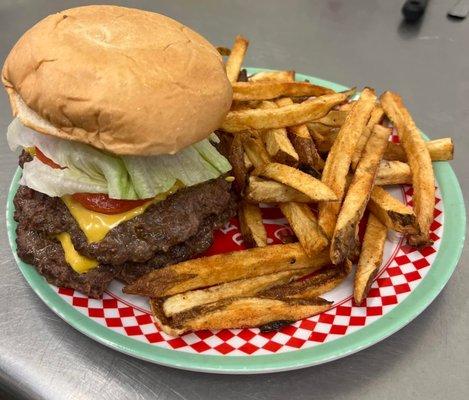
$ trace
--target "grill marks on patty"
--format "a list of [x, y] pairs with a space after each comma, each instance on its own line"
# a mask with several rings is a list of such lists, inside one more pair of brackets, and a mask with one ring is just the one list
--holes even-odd
[[[18, 254], [23, 260], [36, 266], [38, 270], [50, 283], [79, 290], [92, 297], [99, 297], [115, 276], [128, 284], [150, 270], [187, 259], [206, 250], [212, 243], [214, 230], [224, 225], [236, 212], [236, 202], [229, 189], [229, 184], [222, 178], [181, 190], [161, 202], [152, 205], [142, 214], [113, 228], [100, 243], [88, 243], [85, 236], [61, 199], [48, 196], [21, 185], [14, 198], [15, 212], [14, 218], [18, 223], [17, 234]], [[52, 236], [61, 232], [68, 232], [76, 249], [82, 254], [99, 261], [99, 267], [84, 274], [77, 274], [66, 262], [61, 244]]]

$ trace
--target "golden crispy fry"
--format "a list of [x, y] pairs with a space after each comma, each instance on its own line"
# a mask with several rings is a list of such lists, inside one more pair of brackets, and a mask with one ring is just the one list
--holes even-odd
[[357, 142], [365, 127], [376, 101], [374, 90], [365, 87], [360, 97], [348, 114], [345, 122], [340, 129], [339, 133], [328, 155], [324, 168], [322, 176], [322, 182], [333, 190], [337, 197], [338, 202], [332, 203], [321, 203], [319, 206], [319, 224], [328, 237], [332, 237], [340, 209], [340, 205], [343, 198], [346, 184], [346, 179]]
[[427, 148], [430, 155], [432, 161], [447, 161], [453, 159], [454, 151], [454, 146], [452, 138], [441, 138], [443, 139], [438, 139], [425, 142]]
[[123, 292], [131, 294], [138, 294], [150, 297], [162, 297], [184, 292], [186, 291], [252, 277], [285, 271], [309, 268], [313, 270], [321, 268], [330, 262], [328, 252], [324, 251], [318, 254], [312, 259], [308, 257], [299, 243], [274, 245], [221, 254], [189, 260], [160, 269], [155, 270], [143, 276], [133, 283], [124, 287]]
[[[337, 128], [333, 128], [314, 122], [307, 124], [309, 130], [319, 152], [324, 153], [329, 152], [337, 136], [338, 130]], [[429, 152], [432, 161], [448, 161], [453, 159], [454, 145], [451, 138], [444, 138], [424, 142]], [[390, 141], [383, 157], [383, 160], [407, 162], [407, 158], [402, 146]], [[352, 167], [358, 160], [356, 151], [352, 160]], [[357, 144], [357, 151], [359, 145], [361, 146], [364, 133]], [[378, 112], [379, 108], [375, 108], [373, 112]]]
[[361, 158], [356, 169], [352, 182], [348, 190], [338, 217], [331, 243], [330, 255], [333, 263], [338, 264], [342, 263], [345, 259], [349, 258], [352, 251], [356, 246], [356, 241], [358, 233], [358, 225], [363, 215], [371, 193], [380, 161], [384, 153], [391, 131], [389, 128], [385, 128], [379, 125], [375, 125], [372, 133], [366, 145]]
[[194, 307], [232, 297], [245, 296], [252, 296], [259, 292], [266, 290], [277, 285], [282, 285], [307, 274], [309, 270], [305, 270], [285, 271], [273, 274], [264, 275], [248, 279], [243, 279], [203, 289], [196, 290], [174, 295], [165, 299], [162, 305], [164, 314], [169, 317], [173, 315], [190, 309]]
[[243, 202], [240, 207], [238, 213], [240, 228], [243, 238], [244, 243], [246, 247], [262, 247], [267, 245], [267, 234], [262, 219], [261, 211], [257, 205]]
[[344, 281], [351, 271], [352, 267], [351, 262], [347, 260], [347, 262], [341, 265], [332, 267], [327, 267], [318, 271], [309, 277], [298, 281], [283, 284], [279, 286], [275, 286], [260, 293], [261, 296], [265, 295], [271, 298], [289, 298], [316, 297], [332, 290]]
[[230, 111], [222, 125], [222, 129], [229, 132], [239, 132], [245, 130], [260, 130], [285, 127], [289, 126], [298, 125], [320, 118], [326, 114], [332, 107], [345, 101], [353, 92], [350, 91], [345, 93], [337, 93], [321, 96], [301, 103], [275, 109], [271, 109], [267, 110], [257, 109], [237, 111]]
[[314, 85], [306, 82], [291, 82], [269, 81], [260, 81], [254, 82], [233, 82], [233, 100], [238, 101], [263, 100], [269, 100], [285, 96], [289, 97], [312, 96], [321, 96], [327, 94], [336, 93], [332, 90], [321, 86]]
[[[424, 142], [427, 148], [430, 155], [432, 161], [447, 161], [453, 159], [454, 146], [453, 142], [451, 138], [443, 138]], [[387, 160], [393, 160], [405, 162], [407, 161], [407, 157], [404, 150], [403, 146], [395, 143], [389, 142], [385, 154], [383, 158]]]
[[251, 175], [245, 194], [245, 199], [250, 202], [255, 204], [262, 203], [277, 203], [296, 202], [307, 203], [311, 202], [311, 199], [303, 193], [284, 184], [270, 180], [265, 180]]
[[352, 100], [350, 101], [345, 103], [338, 106], [338, 109], [344, 111], [350, 111], [355, 103], [356, 103], [356, 100]]
[[228, 158], [232, 167], [232, 172], [235, 179], [234, 185], [237, 192], [242, 193], [245, 187], [247, 178], [247, 169], [244, 160], [245, 155], [242, 142], [243, 138], [243, 134], [238, 134], [233, 137], [231, 144], [229, 153]]
[[[288, 127], [288, 136], [299, 157], [299, 164], [303, 167], [308, 167], [318, 171], [322, 170], [324, 163], [317, 151], [316, 147], [312, 138], [306, 125], [302, 124], [296, 126]], [[276, 105], [282, 107], [294, 104], [291, 98], [281, 98], [276, 101]]]
[[291, 167], [281, 164], [275, 163], [271, 163], [263, 166], [258, 172], [259, 176], [271, 179], [289, 186], [305, 194], [310, 197], [312, 201], [333, 201], [337, 200], [337, 197], [331, 189], [319, 180], [314, 178], [310, 175]]
[[291, 82], [295, 82], [295, 71], [264, 71], [266, 72], [261, 72], [254, 75], [249, 78], [249, 80], [254, 82], [259, 81], [268, 81]]
[[407, 206], [380, 187], [379, 186], [375, 186], [372, 191], [368, 205], [368, 209], [389, 229], [406, 234], [413, 234], [418, 233], [418, 225], [416, 217], [411, 207]]
[[367, 124], [362, 134], [358, 140], [355, 151], [352, 157], [352, 161], [351, 165], [353, 170], [355, 169], [361, 157], [362, 153], [371, 134], [374, 126], [375, 125], [380, 123], [384, 116], [384, 111], [379, 105], [373, 109]]
[[336, 139], [340, 128], [328, 127], [319, 123], [308, 123], [307, 125], [308, 129], [317, 149], [321, 153], [328, 153]]
[[393, 123], [396, 128], [399, 135], [401, 144], [407, 156], [412, 175], [414, 210], [417, 216], [420, 233], [416, 235], [409, 236], [408, 240], [411, 245], [428, 245], [431, 241], [429, 236], [430, 232], [430, 226], [433, 220], [433, 216], [435, 203], [435, 181], [433, 169], [429, 152], [421, 135], [407, 109], [406, 109], [400, 96], [391, 92], [385, 92], [381, 97], [381, 104], [388, 117]]
[[327, 126], [334, 127], [338, 127], [342, 126], [349, 112], [349, 110], [331, 110], [328, 114], [316, 121], [318, 123], [320, 123]]
[[368, 220], [361, 252], [354, 280], [354, 299], [357, 304], [361, 304], [366, 297], [368, 293], [374, 278], [376, 275], [382, 262], [385, 241], [387, 234], [387, 228], [372, 214], [370, 214]]
[[230, 82], [233, 83], [237, 81], [240, 70], [243, 63], [244, 57], [247, 50], [249, 44], [248, 40], [241, 36], [236, 36], [231, 52], [226, 62], [226, 70], [227, 76]]
[[275, 129], [269, 129], [264, 132], [263, 137], [267, 152], [268, 152], [272, 159], [274, 161], [295, 167], [298, 165], [299, 157], [295, 149], [289, 139], [285, 128], [279, 128]]
[[375, 182], [375, 185], [382, 186], [388, 185], [407, 184], [412, 184], [412, 177], [410, 168], [408, 164], [398, 161], [391, 161], [383, 160], [380, 164]]
[[[296, 167], [298, 165], [299, 157], [288, 137], [287, 132], [285, 128], [279, 128], [275, 129], [269, 129], [263, 132], [262, 135], [266, 149], [273, 161]], [[273, 102], [267, 101], [263, 101], [258, 108], [265, 109], [274, 109], [279, 107]]]
[[150, 303], [155, 320], [164, 332], [170, 335], [177, 336], [189, 331], [208, 329], [240, 328], [261, 326], [274, 321], [295, 320], [300, 320], [327, 310], [332, 303], [320, 298], [296, 299], [273, 299], [257, 297], [233, 297], [235, 298], [224, 299], [211, 304], [196, 307], [168, 318], [164, 314], [161, 304], [162, 299], [152, 299]]
[[244, 150], [255, 169], [256, 168], [261, 168], [266, 164], [270, 162], [270, 157], [265, 148], [260, 138], [252, 134], [246, 134], [243, 138], [243, 144]]
[[308, 205], [303, 203], [288, 202], [286, 203], [280, 204], [280, 209], [285, 216], [299, 241], [308, 256], [313, 257], [328, 245], [328, 240], [321, 230], [318, 224], [317, 219], [310, 209]]
[[307, 167], [311, 168], [316, 171], [321, 171], [324, 166], [324, 161], [319, 154], [313, 141], [305, 125], [301, 125], [288, 128], [290, 141], [297, 152], [299, 159], [299, 163], [301, 167]]

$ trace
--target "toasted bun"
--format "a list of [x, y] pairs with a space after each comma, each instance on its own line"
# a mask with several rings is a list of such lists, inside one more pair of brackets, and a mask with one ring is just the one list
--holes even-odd
[[140, 10], [113, 6], [88, 6], [71, 9], [46, 17], [23, 35], [7, 57], [2, 73], [2, 80], [8, 92], [13, 111], [28, 127], [43, 133], [85, 143], [118, 154], [150, 155], [159, 154], [172, 154], [189, 145], [205, 138], [220, 125], [230, 107], [232, 96], [231, 86], [227, 78], [221, 57], [213, 46], [198, 34], [181, 24], [165, 16]]

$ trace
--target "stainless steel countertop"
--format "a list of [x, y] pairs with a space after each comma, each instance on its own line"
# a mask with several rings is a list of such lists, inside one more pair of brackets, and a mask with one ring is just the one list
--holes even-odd
[[[469, 245], [465, 248], [460, 264], [446, 288], [427, 310], [405, 328], [379, 344], [352, 356], [324, 365], [286, 373], [252, 376], [211, 375], [181, 371], [144, 362], [108, 349], [77, 332], [53, 314], [38, 298], [26, 283], [15, 264], [8, 244], [2, 215], [0, 257], [2, 277], [0, 281], [0, 372], [0, 398], [12, 398], [45, 399], [225, 399], [361, 399], [466, 399], [469, 395], [469, 304], [468, 300], [469, 286]], [[431, 1], [421, 26], [408, 27], [401, 24], [400, 8], [404, 0], [256, 1], [115, 1], [111, 3], [121, 3], [164, 13], [194, 28], [216, 44], [230, 46], [235, 35], [240, 32], [251, 40], [246, 65], [296, 70], [348, 85], [370, 85], [380, 91], [391, 89], [401, 93], [422, 130], [434, 138], [452, 136], [456, 145], [456, 160], [451, 163], [463, 188], [465, 198], [469, 200], [469, 20], [458, 22], [447, 20], [446, 13], [454, 1]], [[3, 60], [22, 32], [47, 14], [75, 5], [89, 3], [84, 1], [4, 0], [0, 2], [0, 59]], [[7, 189], [17, 163], [16, 157], [9, 152], [4, 135], [1, 135], [0, 178], [2, 208], [6, 202]], [[0, 96], [0, 128], [4, 133], [11, 117], [6, 95]]]

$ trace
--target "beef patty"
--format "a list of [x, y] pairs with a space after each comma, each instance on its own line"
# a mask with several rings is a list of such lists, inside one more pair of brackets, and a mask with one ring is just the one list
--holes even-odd
[[[24, 186], [20, 186], [14, 198], [15, 211], [14, 218], [18, 222], [17, 233], [17, 251], [20, 258], [36, 267], [39, 272], [51, 283], [60, 286], [76, 289], [94, 298], [100, 297], [111, 280], [117, 278], [128, 284], [153, 269], [188, 259], [206, 250], [213, 242], [213, 231], [223, 226], [236, 212], [236, 202], [229, 185], [223, 178], [214, 180], [180, 190], [165, 200], [149, 206], [144, 213], [111, 229], [102, 241], [95, 243], [88, 243], [87, 239], [68, 209], [60, 198], [53, 198]], [[98, 260], [100, 266], [83, 274], [78, 274], [66, 263], [62, 246], [53, 236], [61, 232], [68, 232], [76, 249], [82, 254]]]

